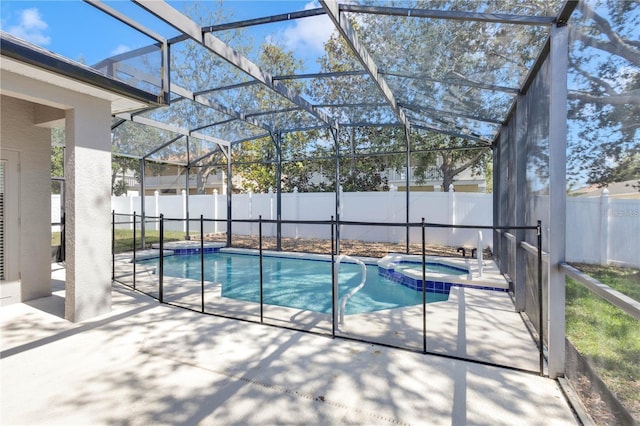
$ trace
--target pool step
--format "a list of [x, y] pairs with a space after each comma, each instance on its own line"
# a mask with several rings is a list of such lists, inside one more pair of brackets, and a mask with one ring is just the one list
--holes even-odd
[[[175, 255], [195, 254], [200, 253], [201, 245], [201, 241], [174, 241], [170, 242], [164, 243], [164, 247], [165, 251], [169, 250]], [[202, 245], [204, 249], [204, 253], [214, 253], [227, 245], [225, 243], [211, 242], [204, 242]], [[152, 248], [159, 249], [160, 245], [156, 243], [152, 245]]]
[[[476, 260], [466, 259], [446, 258], [434, 256], [427, 256], [427, 264], [445, 265], [468, 273], [460, 275], [432, 272], [426, 272], [426, 290], [438, 293], [449, 293], [451, 287], [465, 287], [496, 291], [508, 291], [509, 286], [507, 281], [502, 275], [493, 261], [483, 261], [482, 277], [480, 273]], [[422, 291], [423, 286], [422, 273], [422, 255], [390, 254], [378, 261], [379, 273], [391, 280], [418, 291]], [[407, 263], [415, 263], [415, 267], [406, 267]], [[397, 265], [406, 264], [401, 269], [397, 269]]]

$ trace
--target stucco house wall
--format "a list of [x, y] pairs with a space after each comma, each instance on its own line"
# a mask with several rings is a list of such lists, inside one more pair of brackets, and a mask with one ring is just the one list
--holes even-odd
[[50, 262], [51, 258], [50, 245], [50, 161], [51, 157], [50, 128], [36, 126], [36, 117], [40, 112], [39, 106], [31, 102], [3, 95], [0, 99], [1, 108], [0, 145], [1, 157], [9, 160], [7, 173], [12, 173], [6, 189], [8, 193], [5, 249], [7, 278], [0, 287], [2, 304], [20, 302], [51, 295]]

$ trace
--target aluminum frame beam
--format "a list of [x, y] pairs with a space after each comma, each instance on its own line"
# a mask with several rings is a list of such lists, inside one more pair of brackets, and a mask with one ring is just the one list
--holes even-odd
[[138, 5], [166, 23], [184, 34], [237, 68], [263, 84], [270, 89], [304, 109], [328, 125], [335, 127], [335, 123], [328, 115], [318, 110], [311, 104], [284, 84], [274, 80], [270, 73], [262, 69], [250, 60], [210, 33], [203, 33], [201, 27], [185, 15], [179, 12], [167, 3], [150, 0], [132, 0]]
[[155, 120], [127, 113], [121, 113], [114, 116], [118, 118], [123, 119], [156, 128], [158, 129], [180, 134], [188, 137], [192, 137], [214, 143], [222, 147], [229, 147], [231, 143], [222, 139], [217, 138], [197, 132], [193, 132], [186, 128], [171, 125]]
[[569, 27], [563, 25], [552, 27], [549, 58], [550, 62], [549, 113], [549, 217], [553, 218], [548, 225], [549, 251], [549, 261], [546, 266], [549, 279], [547, 296], [548, 310], [547, 326], [548, 334], [548, 373], [551, 379], [565, 374], [565, 274], [559, 267], [565, 261], [566, 249], [566, 172], [567, 120], [567, 89], [569, 46]]
[[[402, 78], [428, 81], [443, 84], [449, 84], [466, 87], [472, 87], [485, 90], [509, 93], [514, 95], [519, 93], [520, 89], [512, 87], [494, 85], [482, 83], [464, 79], [440, 79], [427, 76], [417, 75], [410, 75], [390, 70], [378, 69], [379, 74], [383, 76], [390, 76]], [[292, 75], [273, 76], [277, 80], [290, 80], [320, 78], [328, 78], [348, 76], [368, 75], [367, 71], [363, 70], [352, 70], [350, 71], [326, 72]]]
[[87, 3], [97, 8], [123, 23], [143, 33], [159, 42], [162, 46], [161, 50], [162, 56], [162, 78], [161, 85], [165, 101], [168, 100], [170, 79], [169, 72], [170, 67], [169, 62], [169, 45], [165, 37], [147, 28], [141, 24], [98, 0], [83, 0]]
[[352, 108], [363, 107], [374, 108], [385, 107], [389, 107], [389, 103], [370, 103], [363, 102], [359, 103], [344, 103], [330, 104], [326, 103], [322, 104], [313, 104], [318, 107], [329, 108], [349, 108], [354, 107]]
[[270, 126], [255, 120], [252, 120], [243, 113], [238, 112], [219, 103], [211, 100], [205, 97], [201, 94], [198, 94], [187, 89], [172, 83], [170, 87], [172, 92], [186, 99], [189, 99], [201, 105], [212, 108], [229, 116], [265, 130], [270, 130]]
[[520, 89], [511, 87], [486, 84], [464, 79], [439, 79], [426, 76], [413, 76], [393, 71], [379, 70], [380, 74], [386, 76], [390, 76], [409, 79], [420, 80], [449, 85], [455, 85], [465, 87], [471, 87], [485, 90], [508, 93], [515, 95], [519, 93]]
[[319, 0], [321, 4], [333, 22], [336, 28], [354, 53], [365, 69], [370, 75], [390, 105], [395, 114], [401, 123], [406, 127], [409, 123], [404, 112], [399, 106], [392, 91], [384, 78], [380, 74], [377, 66], [373, 59], [359, 39], [355, 30], [350, 21], [341, 15], [340, 10], [340, 6], [336, 0]]
[[443, 19], [465, 21], [474, 21], [492, 23], [513, 24], [539, 26], [551, 26], [555, 21], [555, 17], [519, 15], [494, 13], [469, 12], [438, 10], [431, 10], [411, 8], [384, 7], [378, 6], [367, 6], [347, 4], [339, 4], [339, 12], [348, 12], [364, 14], [374, 14], [392, 16], [397, 16], [438, 19]]
[[202, 95], [218, 91], [231, 90], [239, 88], [255, 85], [260, 83], [256, 80], [251, 80], [249, 81], [242, 82], [224, 86], [214, 88], [202, 90], [203, 91], [194, 92], [194, 95]]
[[439, 110], [434, 108], [421, 106], [414, 104], [407, 104], [401, 103], [400, 105], [405, 108], [413, 111], [418, 112], [424, 111], [436, 114], [440, 114], [450, 116], [464, 118], [476, 121], [483, 122], [500, 125], [503, 124], [503, 121], [498, 119], [487, 117], [483, 117], [467, 114], [448, 111]]
[[487, 144], [491, 145], [493, 141], [478, 136], [459, 133], [442, 129], [432, 126], [424, 124], [418, 124], [414, 122], [411, 126], [413, 128], [421, 129], [433, 132], [461, 138], [466, 139], [473, 140]]
[[243, 28], [251, 26], [274, 23], [297, 19], [322, 15], [327, 13], [321, 8], [315, 8], [306, 10], [267, 16], [222, 24], [202, 27], [202, 32], [212, 32]]
[[292, 75], [286, 75], [274, 76], [274, 80], [293, 80], [300, 79], [323, 78], [328, 78], [345, 76], [349, 76], [368, 75], [367, 71], [363, 70], [353, 70], [351, 71], [325, 72], [316, 73], [312, 73]]
[[230, 118], [225, 120], [203, 125], [192, 129], [190, 130], [194, 131], [198, 131], [204, 129], [221, 125], [236, 121], [239, 119], [235, 118]]
[[150, 156], [156, 153], [172, 144], [185, 136], [181, 134], [180, 135], [171, 139], [165, 143], [146, 154], [141, 158], [146, 160], [146, 159]]
[[131, 86], [118, 80], [105, 76], [92, 68], [72, 61], [62, 56], [30, 44], [4, 31], [0, 31], [0, 48], [3, 57], [9, 58], [77, 81], [91, 85], [148, 105], [163, 105], [167, 103], [164, 97]]

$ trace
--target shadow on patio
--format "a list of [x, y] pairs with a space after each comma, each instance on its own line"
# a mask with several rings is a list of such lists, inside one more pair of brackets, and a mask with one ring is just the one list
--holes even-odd
[[[573, 414], [556, 382], [531, 374], [422, 354], [199, 314], [164, 305], [115, 283], [113, 292], [114, 308], [110, 314], [90, 322], [71, 324], [45, 310], [46, 300], [4, 307], [0, 312], [2, 324], [2, 411], [0, 420], [4, 424], [90, 423], [95, 424], [343, 424], [576, 424]], [[48, 300], [56, 304], [57, 293]]]

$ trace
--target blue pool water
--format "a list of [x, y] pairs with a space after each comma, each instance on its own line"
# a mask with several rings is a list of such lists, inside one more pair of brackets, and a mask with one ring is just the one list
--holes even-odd
[[[263, 256], [263, 285], [264, 303], [331, 314], [332, 306], [331, 300], [332, 264], [328, 261]], [[222, 253], [206, 253], [204, 257], [204, 267], [205, 280], [220, 283], [222, 287], [222, 296], [246, 301], [259, 302], [259, 257], [254, 255]], [[350, 299], [346, 306], [345, 314], [365, 313], [386, 309], [422, 304], [422, 293], [393, 282], [379, 275], [377, 265], [367, 265], [367, 278], [365, 286]], [[169, 256], [164, 258], [164, 275], [174, 277], [200, 280], [200, 254], [190, 255]], [[343, 261], [340, 265], [339, 278], [339, 299], [361, 282], [361, 266]], [[427, 302], [446, 301], [449, 295], [426, 292]], [[158, 258], [140, 262], [149, 265], [158, 265]]]

